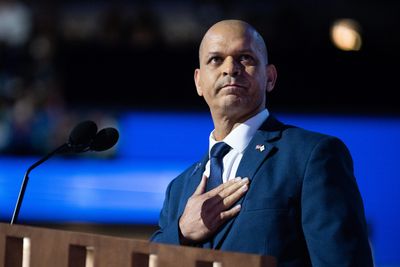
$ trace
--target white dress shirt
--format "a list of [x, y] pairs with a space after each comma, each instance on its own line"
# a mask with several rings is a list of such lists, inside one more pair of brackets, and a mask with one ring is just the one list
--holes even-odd
[[[268, 117], [269, 113], [267, 109], [265, 109], [260, 112], [235, 128], [222, 140], [224, 142], [229, 145], [232, 149], [227, 153], [223, 159], [223, 173], [222, 178], [224, 183], [225, 182], [231, 179], [235, 178], [236, 173], [240, 162], [243, 156], [244, 151], [253, 137], [255, 133], [262, 124]], [[213, 136], [214, 130], [210, 133], [209, 140], [209, 153], [210, 153], [212, 146], [221, 141], [216, 141]], [[204, 174], [209, 178], [210, 170], [210, 161], [208, 161], [205, 168]]]

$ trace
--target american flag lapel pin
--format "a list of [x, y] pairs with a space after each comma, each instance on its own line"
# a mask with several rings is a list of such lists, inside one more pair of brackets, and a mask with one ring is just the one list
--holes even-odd
[[261, 144], [257, 144], [259, 145], [256, 145], [255, 149], [259, 151], [259, 152], [263, 152], [265, 150], [265, 146]]

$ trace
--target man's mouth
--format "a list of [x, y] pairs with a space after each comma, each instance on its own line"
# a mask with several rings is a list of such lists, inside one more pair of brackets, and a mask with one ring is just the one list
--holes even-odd
[[232, 84], [226, 84], [221, 87], [224, 88], [232, 88], [232, 89], [236, 88], [240, 88], [245, 89], [246, 87], [240, 84], [234, 83]]
[[246, 88], [245, 86], [238, 84], [227, 84], [220, 88], [226, 95], [236, 95], [238, 96], [243, 94]]

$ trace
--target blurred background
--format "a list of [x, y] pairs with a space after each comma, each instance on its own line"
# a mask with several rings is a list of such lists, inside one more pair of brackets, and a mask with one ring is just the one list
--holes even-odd
[[216, 21], [231, 18], [242, 19], [254, 25], [265, 38], [269, 51], [270, 62], [278, 68], [278, 81], [275, 90], [268, 97], [268, 108], [282, 121], [302, 127], [338, 136], [347, 144], [354, 158], [355, 170], [365, 207], [376, 266], [400, 266], [399, 244], [400, 237], [399, 190], [398, 152], [400, 148], [399, 62], [400, 34], [400, 2], [393, 0], [329, 0], [317, 2], [308, 0], [228, 1], [224, 0], [158, 1], [52, 1], [40, 0], [32, 1], [0, 0], [0, 222], [10, 222], [22, 179], [27, 168], [41, 157], [66, 141], [71, 130], [78, 122], [89, 119], [95, 121], [99, 127], [116, 127], [120, 132], [120, 140], [117, 146], [107, 152], [59, 156], [53, 158], [32, 172], [19, 217], [19, 223], [148, 239], [156, 227], [167, 183], [206, 152], [209, 132], [213, 129], [206, 104], [196, 93], [193, 81], [193, 71], [198, 65], [198, 45], [205, 31]]

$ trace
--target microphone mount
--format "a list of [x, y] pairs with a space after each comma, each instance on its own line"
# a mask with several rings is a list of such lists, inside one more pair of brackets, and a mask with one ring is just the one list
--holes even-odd
[[92, 121], [85, 121], [80, 123], [72, 130], [68, 141], [51, 152], [30, 166], [25, 173], [17, 200], [10, 223], [12, 226], [17, 221], [22, 202], [28, 182], [30, 172], [35, 168], [40, 165], [51, 157], [56, 154], [69, 153], [67, 152], [80, 153], [90, 151], [103, 151], [113, 147], [117, 143], [119, 136], [118, 131], [113, 128], [105, 128], [97, 133], [97, 125]]

